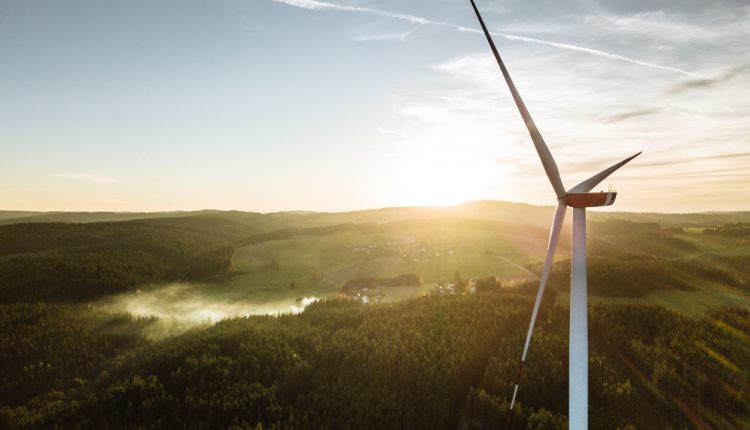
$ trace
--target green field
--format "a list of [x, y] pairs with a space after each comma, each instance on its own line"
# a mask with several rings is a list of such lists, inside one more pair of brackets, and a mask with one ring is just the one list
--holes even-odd
[[[524, 254], [498, 230], [493, 230], [493, 225], [465, 225], [447, 221], [448, 229], [443, 223], [435, 222], [414, 229], [386, 228], [373, 233], [350, 232], [319, 236], [303, 236], [292, 239], [271, 241], [238, 248], [235, 254], [232, 267], [235, 272], [230, 278], [212, 287], [217, 294], [229, 294], [243, 299], [263, 301], [285, 299], [302, 296], [338, 295], [347, 280], [359, 278], [391, 276], [402, 274], [418, 274], [427, 285], [451, 280], [457, 269], [465, 278], [495, 276], [510, 279], [531, 277], [527, 272], [513, 264], [533, 261], [533, 257]], [[276, 269], [271, 268], [272, 261], [279, 263]]]
[[[641, 298], [612, 297], [589, 295], [589, 302], [593, 303], [616, 304], [627, 304], [658, 305], [691, 316], [701, 316], [708, 310], [715, 307], [739, 307], [750, 310], [750, 298], [746, 295], [704, 290], [692, 291], [674, 291], [661, 290], [652, 292]], [[556, 295], [555, 304], [568, 307], [569, 302], [569, 293], [561, 292]]]

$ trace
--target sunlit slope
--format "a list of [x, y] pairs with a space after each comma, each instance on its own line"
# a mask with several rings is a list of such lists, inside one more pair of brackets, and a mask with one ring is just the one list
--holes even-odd
[[[724, 229], [665, 227], [652, 222], [646, 223], [609, 220], [602, 222], [590, 222], [588, 273], [589, 295], [592, 302], [657, 304], [689, 314], [701, 314], [713, 306], [738, 306], [750, 308], [750, 240], [736, 227], [728, 235]], [[559, 261], [553, 271], [550, 282], [557, 285], [559, 292], [557, 303], [568, 304], [569, 261]]]
[[314, 295], [338, 293], [346, 281], [359, 278], [396, 276], [402, 274], [417, 274], [428, 284], [452, 280], [457, 270], [463, 278], [496, 276], [508, 279], [526, 279], [534, 277], [520, 265], [533, 261], [538, 257], [526, 254], [524, 240], [538, 242], [546, 233], [540, 228], [526, 225], [464, 220], [432, 220], [419, 221], [398, 221], [326, 234], [301, 234], [277, 240], [270, 240], [238, 248], [233, 259], [233, 269], [238, 273], [216, 291], [241, 293], [261, 299], [272, 299], [289, 295]]
[[703, 226], [722, 225], [727, 223], [746, 222], [750, 222], [750, 212], [745, 211], [727, 212], [678, 213], [649, 213], [629, 212], [607, 211], [591, 211], [590, 219], [597, 220], [621, 220], [635, 222], [644, 222], [657, 223], [666, 227], [675, 226], [689, 227], [690, 226]]

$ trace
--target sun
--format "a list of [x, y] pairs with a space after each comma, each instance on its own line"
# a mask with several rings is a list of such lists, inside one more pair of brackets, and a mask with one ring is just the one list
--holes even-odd
[[403, 145], [394, 154], [390, 162], [389, 185], [393, 203], [402, 206], [447, 206], [484, 198], [491, 192], [491, 177], [497, 177], [500, 172], [496, 164], [474, 154], [461, 149], [460, 145], [412, 145]]

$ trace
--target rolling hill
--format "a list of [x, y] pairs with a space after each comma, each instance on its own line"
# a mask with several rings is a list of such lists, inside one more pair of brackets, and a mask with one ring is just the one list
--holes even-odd
[[[199, 280], [192, 290], [203, 299], [262, 303], [341, 295], [343, 286], [350, 280], [413, 275], [425, 281], [421, 287], [388, 288], [379, 292], [385, 301], [427, 293], [458, 275], [465, 281], [492, 277], [499, 281], [534, 282], [540, 259], [544, 255], [551, 208], [492, 201], [476, 201], [452, 207], [428, 208], [390, 208], [338, 213], [286, 212], [264, 214], [234, 211], [217, 211], [142, 213], [51, 213], [5, 218], [0, 229], [0, 248], [6, 249], [0, 260], [4, 266], [2, 291], [14, 291], [6, 300], [36, 300], [62, 296], [94, 299], [111, 293], [158, 289], [161, 282]], [[747, 277], [743, 256], [750, 256], [748, 240], [725, 234], [703, 234], [721, 228], [723, 221], [738, 222], [750, 220], [750, 213], [650, 214], [595, 212], [589, 221], [589, 252], [592, 258], [591, 284], [594, 301], [654, 302], [690, 313], [701, 313], [713, 305], [737, 303], [747, 307]], [[565, 304], [569, 227], [565, 225], [553, 281], [558, 286], [559, 302]], [[203, 273], [223, 276], [208, 278], [176, 267], [187, 263], [199, 267], [198, 260], [214, 268]], [[104, 274], [119, 273], [112, 260], [129, 273], [116, 289]], [[632, 263], [652, 269], [640, 279], [632, 276]], [[173, 250], [153, 246], [160, 241], [183, 243]], [[48, 219], [75, 220], [79, 223], [41, 223]], [[197, 259], [175, 263], [177, 254]], [[114, 236], [103, 232], [115, 228], [121, 232]], [[130, 219], [113, 223], [101, 219]]]

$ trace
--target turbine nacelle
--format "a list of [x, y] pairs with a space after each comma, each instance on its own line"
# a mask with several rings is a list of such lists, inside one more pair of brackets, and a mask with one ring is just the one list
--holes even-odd
[[589, 192], [610, 175], [636, 157], [642, 153], [639, 152], [607, 168], [575, 186], [566, 192], [558, 200], [558, 204], [568, 206], [575, 208], [580, 208], [604, 206], [608, 206], [614, 203], [617, 195], [615, 191], [603, 192]]
[[612, 205], [615, 201], [618, 192], [594, 192], [592, 193], [567, 193], [564, 199], [561, 200], [560, 203], [575, 208], [595, 207]]

